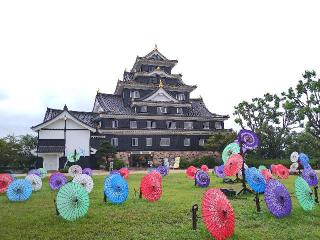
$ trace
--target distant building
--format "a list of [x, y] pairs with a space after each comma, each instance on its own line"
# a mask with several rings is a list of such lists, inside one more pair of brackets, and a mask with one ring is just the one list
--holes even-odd
[[209, 136], [224, 130], [224, 122], [229, 116], [212, 113], [208, 110], [201, 98], [190, 98], [190, 93], [197, 87], [193, 85], [188, 85], [183, 82], [181, 74], [173, 74], [172, 69], [179, 61], [166, 59], [156, 48], [144, 57], [137, 57], [131, 71], [124, 71], [123, 80], [118, 81], [114, 94], [106, 94], [97, 92], [92, 112], [70, 111], [66, 106], [61, 110], [48, 108], [42, 123], [31, 128], [38, 133], [37, 154], [43, 158], [43, 166], [49, 170], [56, 170], [61, 168], [67, 154], [77, 151], [86, 159], [82, 164], [92, 166], [92, 160], [101, 140], [106, 139], [118, 149], [118, 157], [128, 162], [132, 166], [145, 166], [147, 161], [154, 159], [172, 158], [178, 156], [184, 156], [188, 158], [193, 158], [210, 154], [204, 150], [203, 146]]

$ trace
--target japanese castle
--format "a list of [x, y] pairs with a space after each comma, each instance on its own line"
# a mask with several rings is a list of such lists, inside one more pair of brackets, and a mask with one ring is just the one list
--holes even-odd
[[190, 94], [198, 86], [185, 84], [181, 74], [172, 74], [172, 69], [179, 62], [175, 60], [169, 60], [155, 48], [150, 53], [143, 57], [137, 57], [132, 69], [124, 72], [122, 80], [118, 80], [114, 93], [110, 94], [97, 92], [91, 112], [75, 111], [69, 110], [67, 106], [62, 109], [47, 108], [43, 122], [31, 128], [38, 134], [37, 155], [43, 159], [43, 167], [49, 170], [57, 170], [63, 168], [67, 154], [75, 152], [81, 153], [80, 165], [93, 168], [97, 167], [95, 154], [102, 140], [107, 140], [118, 150], [117, 158], [121, 159], [131, 166], [145, 166], [148, 161], [152, 160], [157, 161], [165, 158], [184, 157], [191, 159], [211, 154], [213, 153], [204, 150], [204, 144], [209, 137], [218, 132], [224, 131], [224, 121], [228, 119], [229, 115], [222, 115], [210, 112], [201, 98], [191, 98]]

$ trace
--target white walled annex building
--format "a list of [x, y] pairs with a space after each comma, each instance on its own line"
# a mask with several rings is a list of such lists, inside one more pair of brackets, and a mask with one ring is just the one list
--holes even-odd
[[[90, 156], [90, 138], [91, 132], [96, 132], [96, 129], [92, 126], [91, 117], [88, 118], [87, 114], [83, 112], [79, 112], [69, 111], [66, 105], [63, 110], [47, 109], [47, 111], [43, 123], [31, 128], [38, 133], [38, 143], [37, 152], [38, 156], [43, 158], [43, 167], [49, 170], [59, 170], [59, 158], [66, 156], [74, 151], [81, 152], [81, 156]], [[92, 113], [88, 113], [88, 115], [92, 115]]]

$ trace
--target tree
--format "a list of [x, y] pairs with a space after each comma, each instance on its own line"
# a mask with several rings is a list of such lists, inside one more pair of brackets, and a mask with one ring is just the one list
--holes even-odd
[[320, 139], [320, 79], [316, 79], [316, 71], [304, 71], [306, 72], [302, 75], [304, 80], [300, 80], [295, 89], [289, 88], [287, 92], [283, 92], [282, 94], [286, 99], [289, 107], [297, 110], [297, 115], [300, 121], [306, 120], [306, 130], [314, 136]]
[[110, 158], [114, 158], [115, 155], [117, 151], [115, 147], [112, 145], [111, 145], [109, 141], [104, 140], [100, 142], [100, 145], [98, 149], [97, 150], [96, 155], [98, 158], [98, 163], [106, 167], [107, 165], [107, 159]]
[[261, 141], [261, 146], [256, 152], [257, 156], [263, 158], [278, 158], [283, 156], [286, 145], [286, 140], [292, 130], [299, 127], [298, 116], [297, 118], [296, 109], [286, 102], [284, 97], [281, 98], [275, 94], [267, 94], [260, 98], [253, 98], [251, 102], [243, 101], [233, 108], [236, 110], [232, 113], [236, 116], [235, 122], [241, 126], [242, 128], [249, 129], [257, 133]]
[[232, 132], [220, 133], [215, 134], [209, 137], [204, 146], [204, 147], [206, 150], [215, 152], [216, 151], [220, 153], [221, 153], [226, 145], [232, 142], [236, 139], [237, 134], [233, 131]]

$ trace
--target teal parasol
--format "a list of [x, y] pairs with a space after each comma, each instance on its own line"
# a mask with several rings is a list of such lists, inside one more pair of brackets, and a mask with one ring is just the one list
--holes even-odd
[[296, 181], [295, 182], [295, 193], [298, 200], [303, 210], [307, 211], [311, 211], [315, 206], [315, 202], [312, 195], [313, 195], [313, 193], [308, 184], [302, 177], [297, 177]]
[[80, 185], [80, 184], [72, 182], [69, 182], [60, 188], [56, 198], [56, 204], [58, 213], [66, 220], [71, 221], [77, 220], [77, 219], [82, 217], [87, 214], [89, 207], [89, 195], [85, 188]]
[[231, 143], [227, 145], [224, 149], [222, 153], [222, 159], [225, 164], [227, 160], [231, 155], [235, 154], [240, 153], [240, 148], [238, 144], [236, 143]]

